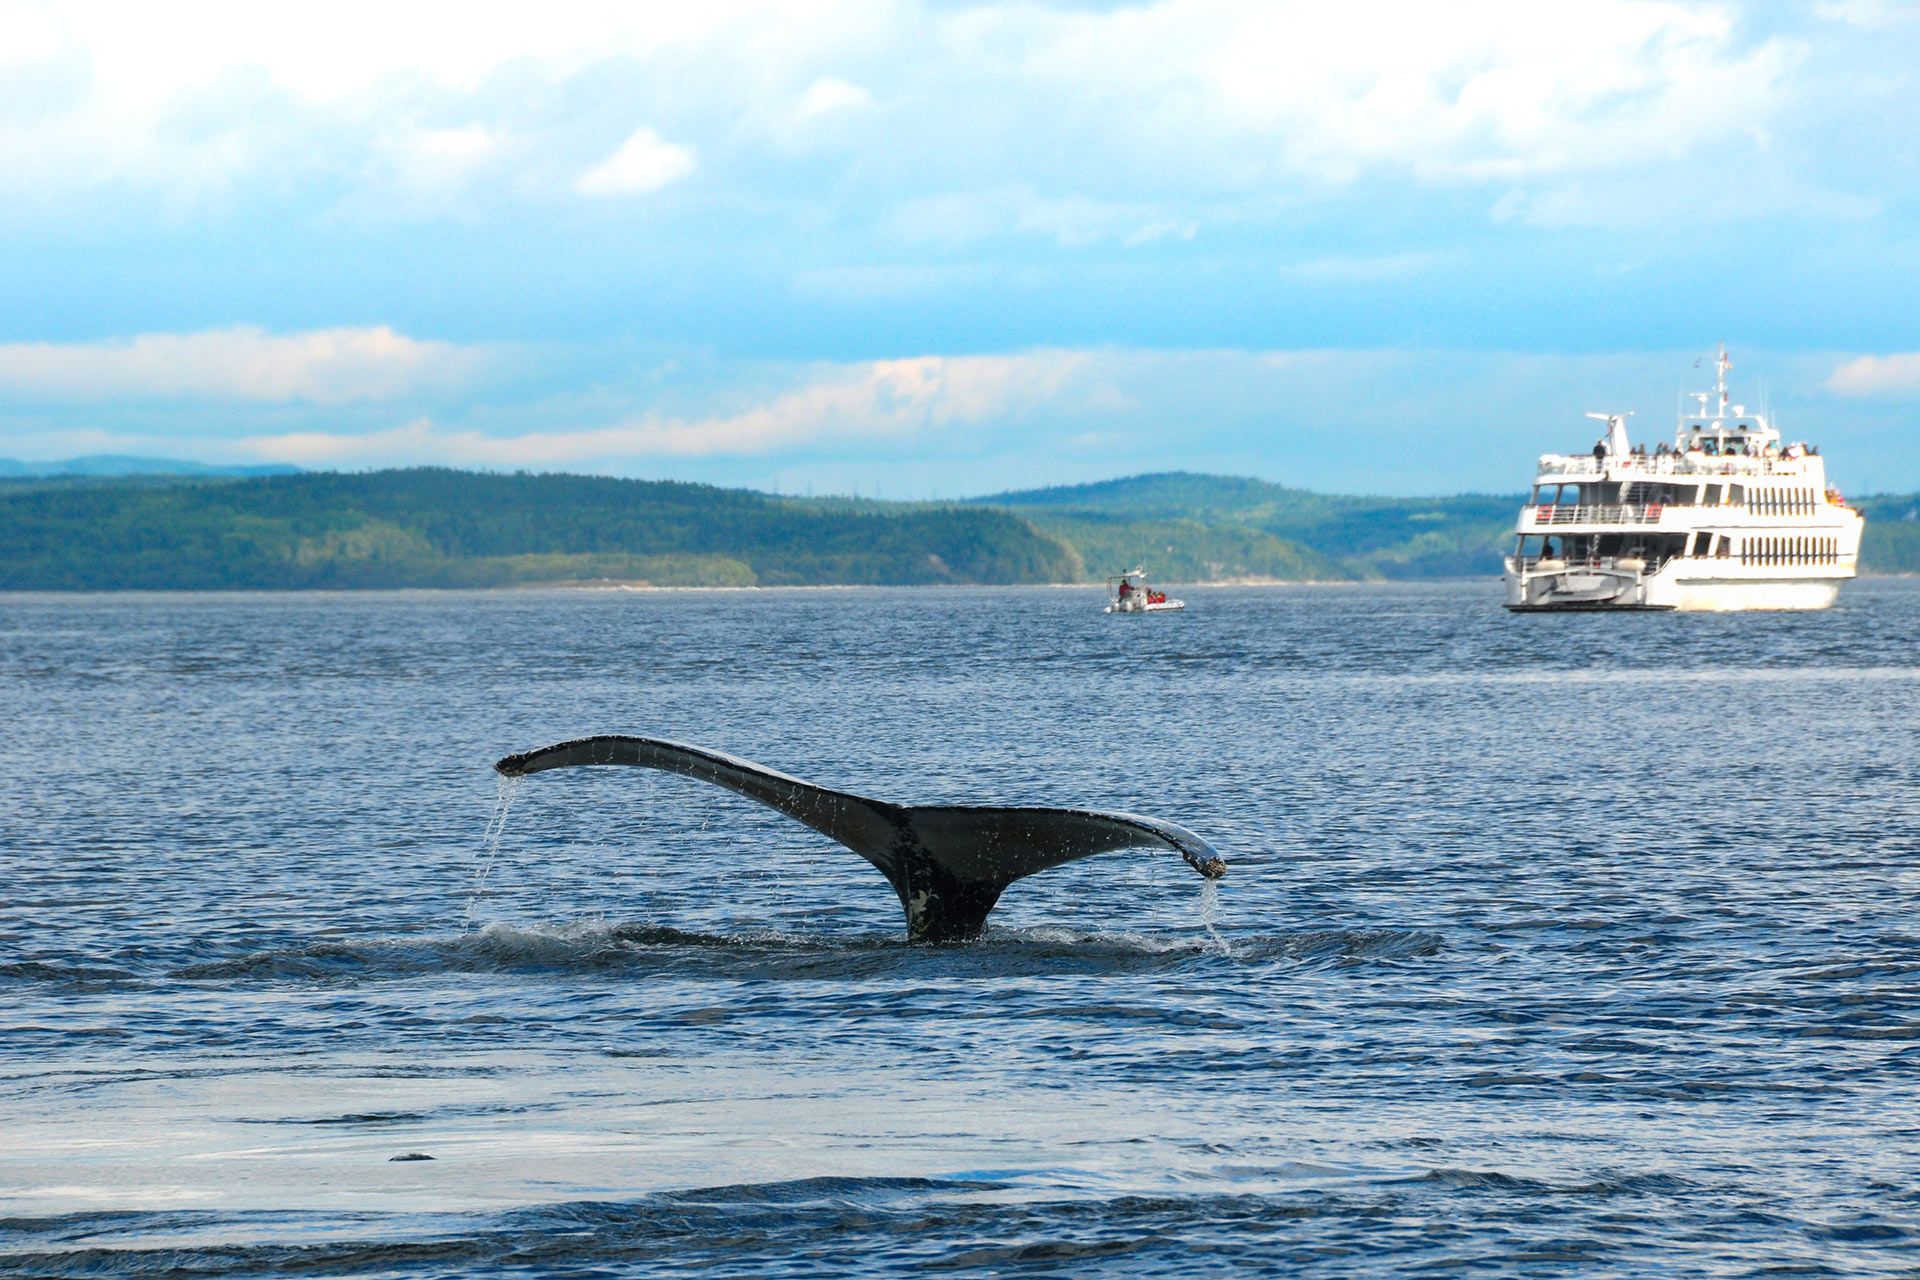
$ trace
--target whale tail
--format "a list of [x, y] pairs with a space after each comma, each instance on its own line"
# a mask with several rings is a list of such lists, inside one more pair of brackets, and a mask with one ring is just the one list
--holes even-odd
[[501, 759], [494, 767], [500, 774], [516, 777], [564, 767], [617, 765], [658, 769], [702, 780], [747, 796], [815, 829], [869, 861], [888, 879], [902, 903], [910, 940], [938, 942], [977, 937], [1002, 892], [1014, 881], [1065, 862], [1124, 847], [1160, 847], [1176, 852], [1199, 874], [1212, 880], [1225, 874], [1225, 862], [1204, 839], [1175, 824], [1129, 814], [1067, 808], [978, 806], [904, 806], [821, 787], [738, 758], [695, 746], [642, 737], [605, 735], [569, 741]]

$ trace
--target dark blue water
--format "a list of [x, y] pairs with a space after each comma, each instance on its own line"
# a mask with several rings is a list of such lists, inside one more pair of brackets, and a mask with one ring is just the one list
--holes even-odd
[[[1864, 580], [1821, 615], [1509, 617], [1493, 584], [1188, 591], [1184, 616], [1107, 619], [1094, 592], [1062, 591], [0, 598], [0, 1270], [21, 1275], [893, 1274], [1222, 1275], [1913, 1275], [1920, 1266], [1920, 584]], [[616, 730], [694, 740], [829, 784], [898, 800], [1091, 804], [1166, 816], [1207, 836], [1233, 864], [1215, 904], [1172, 854], [1115, 852], [1016, 884], [978, 945], [908, 947], [894, 896], [872, 868], [802, 827], [700, 783], [624, 769], [543, 774], [521, 785], [493, 869], [475, 894], [496, 756], [561, 738]]]

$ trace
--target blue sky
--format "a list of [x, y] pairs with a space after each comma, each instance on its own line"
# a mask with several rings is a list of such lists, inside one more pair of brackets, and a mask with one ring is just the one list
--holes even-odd
[[1221, 470], [1345, 492], [1517, 491], [1539, 451], [1589, 444], [1585, 409], [1636, 410], [1635, 433], [1660, 436], [1715, 340], [1733, 347], [1735, 394], [1824, 446], [1839, 481], [1857, 491], [1920, 489], [1920, 2], [1855, 0], [1803, 5], [1631, 2], [984, 4], [890, 2], [474, 5], [0, 3], [0, 455], [40, 459], [103, 451], [354, 468], [420, 462], [676, 477], [783, 490], [949, 496], [1171, 468]]

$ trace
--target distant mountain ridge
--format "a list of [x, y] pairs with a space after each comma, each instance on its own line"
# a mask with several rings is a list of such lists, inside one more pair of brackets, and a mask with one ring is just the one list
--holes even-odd
[[0, 457], [0, 477], [39, 478], [74, 476], [97, 477], [150, 476], [253, 476], [296, 474], [303, 469], [285, 464], [211, 464], [182, 460], [123, 455], [101, 455], [82, 456], [56, 461], [30, 462]]

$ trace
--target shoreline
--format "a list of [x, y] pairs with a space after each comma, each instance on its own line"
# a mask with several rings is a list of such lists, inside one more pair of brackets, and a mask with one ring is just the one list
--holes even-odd
[[[0, 587], [0, 599], [103, 597], [137, 597], [242, 596], [271, 598], [301, 596], [508, 595], [544, 593], [587, 594], [721, 594], [922, 591], [996, 592], [1023, 591], [1102, 591], [1103, 583], [1028, 583], [1006, 584], [974, 583], [721, 585], [707, 586], [564, 582], [515, 584], [502, 586], [302, 587], [169, 588], [127, 587], [57, 589]], [[1250, 579], [1172, 583], [1171, 590], [1302, 587], [1351, 587], [1453, 583], [1498, 582], [1498, 578], [1469, 576], [1452, 578], [1317, 580]]]
[[[719, 585], [710, 586], [564, 582], [479, 586], [158, 588], [154, 587], [116, 587], [61, 589], [0, 587], [0, 600], [103, 598], [149, 598], [172, 599], [205, 596], [279, 598], [318, 596], [335, 597], [467, 596], [553, 593], [576, 594], [721, 594], [919, 591], [1000, 592], [1019, 591], [1100, 591], [1102, 583], [975, 583]], [[1499, 575], [1465, 575], [1440, 577], [1355, 579], [1278, 579], [1250, 578], [1169, 583], [1168, 590], [1394, 587], [1453, 584], [1498, 585]], [[1920, 581], [1920, 573], [1861, 573], [1853, 581]]]

